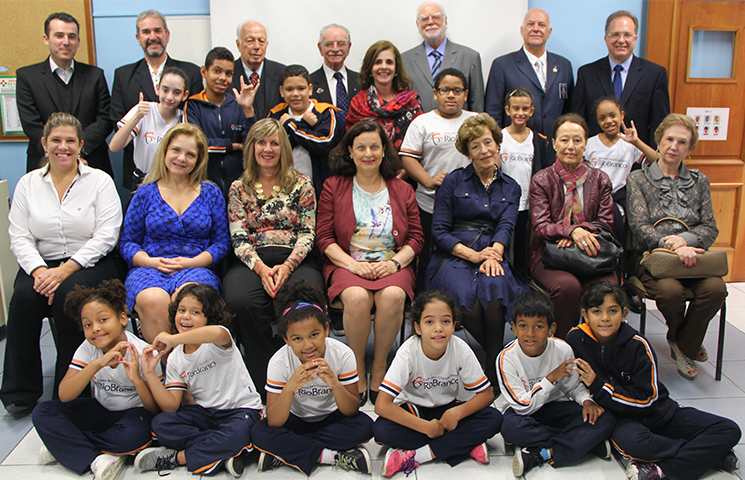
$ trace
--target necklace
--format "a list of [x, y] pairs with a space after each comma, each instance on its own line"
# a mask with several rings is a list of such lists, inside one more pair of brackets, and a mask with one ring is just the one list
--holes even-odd
[[[259, 182], [254, 183], [254, 188], [256, 192], [258, 199], [264, 200], [268, 199], [264, 195], [263, 183]], [[272, 188], [272, 196], [279, 194], [281, 189], [279, 185], [274, 185]]]
[[495, 168], [494, 172], [491, 179], [490, 179], [486, 182], [482, 182], [482, 184], [487, 191], [490, 186], [497, 177], [498, 175], [498, 170], [499, 169]]
[[374, 192], [369, 192], [364, 188], [359, 183], [355, 177], [354, 181], [362, 190], [371, 195], [376, 195], [383, 191], [385, 188], [385, 184], [384, 180], [381, 175], [381, 177], [379, 177], [379, 188]]

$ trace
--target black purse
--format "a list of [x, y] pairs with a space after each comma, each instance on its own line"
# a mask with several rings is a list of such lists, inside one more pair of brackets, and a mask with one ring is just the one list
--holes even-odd
[[610, 228], [601, 222], [591, 222], [602, 230], [595, 237], [601, 247], [596, 256], [590, 256], [582, 250], [574, 243], [570, 247], [558, 248], [558, 242], [546, 240], [542, 261], [545, 267], [553, 269], [566, 271], [580, 277], [594, 277], [615, 272], [619, 265], [623, 249], [620, 243], [615, 237]]

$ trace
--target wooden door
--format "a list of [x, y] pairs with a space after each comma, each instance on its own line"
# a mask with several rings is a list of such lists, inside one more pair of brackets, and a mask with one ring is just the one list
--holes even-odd
[[[686, 113], [687, 107], [726, 107], [730, 108], [728, 133], [726, 141], [701, 140], [686, 164], [707, 174], [710, 178], [715, 216], [720, 233], [713, 247], [727, 252], [730, 264], [730, 274], [725, 279], [729, 281], [745, 281], [745, 146], [745, 108], [743, 103], [745, 93], [745, 0], [722, 1], [651, 0], [648, 2], [646, 59], [667, 67], [670, 83], [671, 108], [674, 113]], [[717, 62], [732, 62], [730, 78], [691, 78], [690, 69], [695, 31], [708, 31], [725, 32], [733, 38], [732, 58], [716, 58]]]

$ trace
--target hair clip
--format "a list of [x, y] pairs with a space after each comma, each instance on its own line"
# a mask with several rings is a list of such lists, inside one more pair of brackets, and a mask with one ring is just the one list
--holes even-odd
[[[294, 308], [295, 310], [306, 307], [314, 307], [318, 309], [319, 311], [323, 312], [323, 310], [320, 306], [306, 302], [299, 302]], [[293, 309], [293, 307], [289, 307], [283, 311], [283, 316], [287, 314], [289, 311]]]

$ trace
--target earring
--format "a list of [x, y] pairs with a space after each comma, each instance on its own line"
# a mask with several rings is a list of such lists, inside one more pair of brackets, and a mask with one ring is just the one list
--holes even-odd
[[48, 157], [48, 152], [45, 151], [44, 157]]

